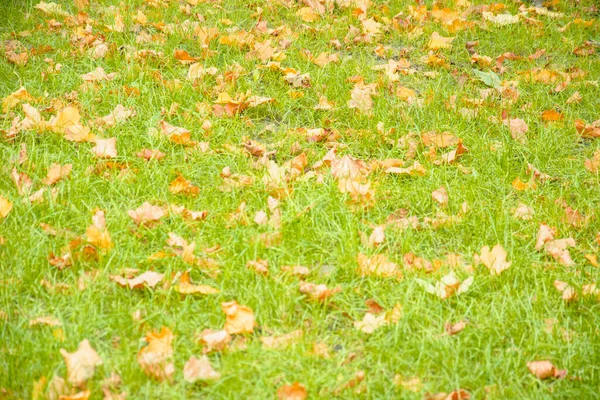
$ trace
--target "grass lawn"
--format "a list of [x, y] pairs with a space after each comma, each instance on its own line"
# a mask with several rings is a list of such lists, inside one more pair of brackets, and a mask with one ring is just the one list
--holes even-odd
[[600, 397], [600, 289], [594, 286], [600, 278], [600, 174], [600, 33], [598, 4], [592, 0], [546, 2], [549, 8], [528, 8], [530, 3], [471, 0], [424, 1], [312, 0], [91, 0], [41, 2], [3, 0], [0, 6], [0, 399], [19, 399], [359, 398], [446, 399], [588, 399]]

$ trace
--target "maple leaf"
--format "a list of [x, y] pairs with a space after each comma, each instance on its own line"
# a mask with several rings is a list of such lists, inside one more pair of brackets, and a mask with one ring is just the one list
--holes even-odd
[[226, 321], [223, 329], [230, 334], [235, 334], [252, 333], [256, 324], [254, 314], [251, 308], [237, 303], [236, 301], [231, 301], [229, 302], [221, 303], [221, 307], [226, 316]]
[[278, 400], [304, 400], [308, 397], [308, 393], [305, 387], [301, 384], [295, 381], [292, 385], [286, 384], [278, 388], [277, 392], [277, 396]]
[[527, 363], [527, 366], [530, 372], [535, 375], [539, 379], [558, 378], [562, 378], [566, 376], [566, 370], [559, 370], [549, 361], [545, 360], [543, 361], [532, 361]]
[[443, 206], [447, 205], [448, 201], [448, 196], [447, 192], [444, 187], [440, 187], [440, 188], [433, 191], [431, 195], [433, 199], [434, 200], [439, 204]]
[[2, 196], [0, 196], [0, 217], [5, 218], [6, 218], [8, 214], [9, 214], [13, 207], [13, 204], [7, 199]]
[[527, 140], [526, 133], [529, 131], [528, 126], [524, 120], [519, 118], [507, 118], [503, 120], [503, 124], [509, 128], [511, 135], [513, 139], [523, 143]]
[[140, 350], [137, 356], [137, 360], [144, 373], [159, 381], [171, 380], [175, 370], [172, 360], [173, 356], [173, 352], [172, 343], [175, 337], [169, 328], [162, 327], [160, 332], [150, 332], [144, 337], [147, 345]]
[[113, 247], [110, 235], [106, 227], [104, 211], [98, 210], [92, 218], [93, 224], [86, 229], [87, 241], [94, 246], [98, 248], [108, 250]]
[[198, 342], [201, 344], [206, 346], [203, 352], [217, 351], [221, 351], [226, 349], [231, 341], [232, 337], [227, 330], [214, 331], [210, 329], [206, 329], [199, 335]]
[[157, 149], [143, 149], [139, 152], [135, 154], [137, 157], [145, 159], [147, 161], [155, 160], [159, 161], [165, 157], [165, 153], [164, 153]]
[[402, 175], [415, 176], [424, 176], [427, 172], [425, 168], [418, 161], [414, 161], [413, 165], [406, 168], [394, 167], [390, 167], [385, 170], [385, 173], [390, 174]]
[[162, 133], [168, 137], [171, 142], [178, 144], [187, 145], [191, 145], [195, 143], [191, 139], [191, 135], [190, 131], [184, 128], [175, 126], [170, 124], [163, 120], [159, 121], [159, 126]]
[[565, 282], [559, 280], [555, 280], [553, 284], [558, 291], [562, 293], [562, 299], [565, 301], [572, 301], [576, 299], [577, 297], [577, 293], [574, 287]]
[[183, 194], [191, 196], [195, 196], [199, 194], [199, 187], [194, 185], [180, 174], [179, 174], [176, 179], [171, 182], [169, 186], [169, 191], [174, 194]]
[[520, 19], [519, 15], [503, 14], [494, 15], [493, 13], [487, 11], [483, 11], [482, 14], [483, 19], [489, 21], [498, 26], [504, 26], [519, 23]]
[[442, 299], [446, 299], [454, 295], [459, 295], [467, 291], [473, 282], [473, 278], [472, 276], [466, 279], [462, 282], [457, 278], [454, 272], [450, 272], [433, 285], [426, 281], [419, 279], [414, 280], [429, 293], [436, 295]]
[[591, 159], [586, 159], [584, 163], [585, 168], [590, 172], [593, 173], [597, 173], [600, 169], [600, 149], [597, 149], [594, 153]]
[[319, 14], [314, 11], [311, 7], [301, 7], [296, 13], [303, 21], [308, 22], [314, 22], [319, 20], [320, 18]]
[[296, 330], [286, 334], [279, 336], [264, 336], [260, 338], [260, 342], [261, 341], [264, 348], [273, 349], [281, 349], [286, 347], [293, 343], [297, 342], [302, 338], [303, 334], [303, 330]]
[[117, 124], [126, 120], [136, 115], [136, 111], [132, 108], [126, 108], [122, 105], [118, 104], [112, 112], [106, 116], [97, 119], [96, 124], [108, 127], [112, 127], [117, 125]]
[[268, 275], [269, 271], [268, 268], [268, 264], [269, 266], [268, 260], [256, 259], [258, 260], [253, 261], [253, 260], [249, 261], [246, 265], [247, 268], [252, 270], [259, 274], [264, 275]]
[[374, 88], [372, 86], [359, 82], [354, 87], [351, 92], [351, 99], [347, 102], [348, 108], [353, 109], [357, 109], [363, 113], [370, 113], [373, 107], [373, 103], [372, 96], [374, 92]]
[[385, 314], [380, 314], [382, 315], [377, 316], [371, 313], [367, 312], [361, 321], [354, 321], [353, 325], [356, 329], [368, 334], [372, 333], [377, 329], [388, 324]]
[[579, 134], [584, 138], [600, 138], [600, 119], [595, 121], [591, 124], [586, 124], [586, 122], [582, 120], [577, 119], [574, 123], [576, 129]]
[[184, 379], [190, 383], [194, 383], [198, 381], [203, 381], [216, 380], [220, 379], [221, 375], [212, 368], [210, 361], [204, 354], [200, 359], [198, 359], [192, 356], [186, 363], [183, 370]]
[[3, 99], [2, 104], [2, 109], [4, 113], [8, 113], [10, 109], [18, 105], [21, 101], [34, 102], [37, 100], [29, 93], [25, 87], [20, 88]]
[[492, 248], [491, 252], [489, 246], [482, 247], [481, 252], [479, 259], [490, 271], [491, 275], [500, 275], [502, 272], [510, 267], [512, 263], [507, 261], [507, 254], [503, 247], [499, 243]]
[[219, 290], [207, 285], [200, 285], [192, 284], [190, 279], [189, 272], [185, 271], [181, 276], [179, 280], [179, 284], [175, 288], [179, 293], [186, 294], [212, 294], [219, 293]]
[[112, 80], [116, 78], [118, 74], [114, 72], [109, 74], [108, 75], [102, 67], [98, 67], [92, 71], [81, 76], [84, 81], [89, 82], [108, 81]]
[[51, 327], [62, 326], [62, 324], [61, 320], [53, 316], [43, 316], [45, 317], [40, 317], [33, 319], [29, 321], [29, 326], [45, 325]]
[[106, 139], [96, 139], [95, 141], [96, 145], [91, 149], [94, 154], [99, 158], [116, 158], [117, 156], [116, 141], [116, 137]]
[[369, 246], [373, 247], [381, 245], [385, 240], [385, 228], [384, 224], [379, 226], [375, 227], [373, 231], [369, 237], [368, 242]]
[[82, 387], [86, 384], [88, 380], [92, 378], [94, 374], [96, 366], [102, 364], [102, 360], [97, 353], [91, 346], [88, 340], [84, 339], [79, 345], [77, 350], [71, 354], [64, 349], [60, 349], [60, 353], [64, 360], [67, 367], [67, 381], [72, 385], [76, 387]]
[[533, 208], [530, 207], [525, 204], [521, 203], [513, 210], [513, 214], [514, 218], [526, 221], [532, 219], [534, 212]]
[[421, 138], [423, 145], [428, 146], [433, 146], [437, 148], [441, 148], [450, 147], [458, 144], [459, 138], [453, 134], [449, 132], [445, 132], [439, 133], [435, 131], [429, 131], [421, 134]]
[[138, 226], [143, 226], [141, 225], [149, 226], [158, 221], [167, 215], [163, 208], [153, 205], [148, 202], [144, 202], [142, 205], [135, 210], [129, 210], [128, 214]]
[[328, 288], [325, 284], [316, 284], [304, 281], [301, 281], [299, 287], [299, 291], [304, 294], [308, 295], [312, 299], [318, 301], [324, 301], [329, 298], [335, 294], [341, 291], [341, 287], [336, 287], [332, 289]]
[[68, 164], [62, 165], [55, 163], [53, 163], [48, 170], [47, 175], [41, 182], [47, 185], [52, 185], [56, 183], [62, 179], [68, 177], [72, 169], [73, 164]]
[[358, 269], [361, 276], [397, 277], [398, 278], [402, 277], [402, 274], [397, 264], [389, 261], [385, 254], [377, 254], [370, 258], [360, 252], [357, 258], [359, 268]]
[[119, 275], [111, 275], [110, 279], [114, 281], [120, 285], [124, 287], [129, 287], [130, 289], [134, 289], [147, 287], [154, 288], [164, 278], [164, 274], [162, 274], [152, 271], [147, 271], [135, 277], [129, 278], [125, 278]]
[[438, 32], [433, 32], [431, 36], [430, 40], [428, 44], [428, 48], [435, 51], [438, 50], [446, 48], [451, 48], [451, 44], [454, 39], [454, 37], [445, 37], [441, 36]]
[[466, 327], [467, 323], [467, 322], [463, 320], [453, 324], [451, 322], [447, 322], [444, 326], [444, 329], [447, 335], [451, 336], [459, 333]]

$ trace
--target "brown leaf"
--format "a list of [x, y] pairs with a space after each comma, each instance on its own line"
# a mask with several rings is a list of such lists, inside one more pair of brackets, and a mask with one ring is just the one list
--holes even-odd
[[179, 293], [186, 294], [203, 294], [203, 295], [219, 293], [219, 290], [210, 286], [206, 285], [200, 285], [192, 284], [190, 279], [189, 272], [185, 271], [181, 276], [179, 280], [179, 284], [175, 288]]
[[324, 301], [332, 296], [337, 293], [341, 291], [341, 287], [336, 287], [332, 289], [327, 288], [326, 284], [316, 284], [304, 281], [300, 282], [299, 289], [300, 292], [307, 295], [312, 299], [318, 301]]
[[447, 205], [448, 201], [448, 195], [446, 190], [444, 187], [440, 187], [440, 188], [433, 191], [432, 193], [432, 197], [436, 202], [442, 206], [443, 206]]
[[308, 397], [308, 393], [305, 387], [301, 384], [297, 382], [292, 383], [294, 384], [289, 385], [287, 384], [280, 387], [277, 391], [277, 398], [280, 400], [304, 400]]
[[252, 333], [256, 324], [254, 314], [251, 308], [237, 303], [236, 301], [231, 301], [229, 302], [221, 303], [221, 307], [226, 316], [226, 320], [224, 328], [229, 334], [235, 334]]
[[232, 339], [232, 338], [228, 331], [224, 330], [214, 331], [210, 329], [204, 329], [197, 339], [199, 343], [205, 346], [204, 352], [216, 351], [220, 351], [225, 350], [228, 346]]
[[91, 346], [88, 340], [86, 339], [79, 343], [79, 346], [76, 352], [70, 353], [63, 349], [60, 349], [60, 353], [65, 361], [67, 368], [67, 381], [72, 385], [76, 387], [83, 387], [89, 379], [93, 377], [96, 366], [103, 362], [95, 350]]
[[152, 271], [147, 271], [133, 278], [124, 278], [119, 275], [111, 275], [110, 279], [114, 281], [120, 285], [124, 287], [129, 287], [130, 289], [134, 289], [147, 287], [154, 288], [157, 284], [161, 282], [165, 275]]
[[364, 276], [393, 277], [402, 278], [402, 273], [396, 263], [389, 261], [385, 254], [379, 254], [375, 255], [370, 258], [360, 252], [357, 257], [359, 275]]
[[190, 383], [194, 383], [198, 381], [204, 381], [217, 380], [221, 378], [221, 374], [217, 372], [213, 369], [209, 360], [207, 356], [203, 355], [200, 359], [198, 359], [192, 356], [186, 363], [183, 370], [184, 379]]
[[171, 380], [175, 370], [172, 360], [173, 356], [173, 352], [172, 343], [174, 339], [174, 335], [169, 328], [162, 327], [160, 332], [150, 332], [146, 334], [145, 339], [147, 346], [143, 347], [138, 353], [137, 360], [144, 373], [159, 381]]
[[356, 329], [368, 334], [373, 333], [377, 329], [388, 324], [385, 313], [378, 316], [367, 312], [361, 321], [354, 321], [354, 326]]
[[503, 247], [499, 243], [490, 251], [489, 246], [484, 246], [481, 250], [481, 254], [479, 257], [480, 261], [489, 269], [492, 275], [499, 275], [505, 270], [509, 268], [512, 263], [507, 261], [507, 254]]
[[462, 320], [458, 322], [453, 324], [451, 322], [447, 322], [444, 327], [446, 334], [451, 336], [459, 333], [466, 327], [467, 323], [466, 321]]
[[174, 194], [182, 194], [192, 196], [197, 196], [200, 190], [198, 186], [193, 185], [191, 181], [188, 180], [180, 174], [179, 174], [176, 179], [171, 182], [169, 186], [169, 191]]
[[166, 216], [166, 212], [160, 207], [152, 205], [148, 202], [144, 202], [142, 205], [135, 210], [129, 210], [128, 214], [138, 226], [144, 225], [148, 226]]
[[117, 156], [116, 141], [116, 137], [106, 139], [96, 139], [95, 141], [96, 145], [91, 149], [94, 154], [99, 158], [116, 158]]
[[545, 360], [546, 361], [536, 361], [528, 362], [527, 366], [531, 373], [535, 375], [539, 379], [558, 378], [558, 379], [562, 378], [566, 376], [566, 370], [557, 370], [555, 366], [549, 361]]
[[0, 217], [5, 218], [9, 214], [13, 207], [13, 204], [7, 199], [1, 196], [0, 197]]
[[72, 169], [72, 164], [66, 164], [61, 166], [60, 164], [53, 163], [49, 169], [46, 177], [41, 182], [47, 185], [52, 185], [56, 183], [62, 179], [68, 177]]

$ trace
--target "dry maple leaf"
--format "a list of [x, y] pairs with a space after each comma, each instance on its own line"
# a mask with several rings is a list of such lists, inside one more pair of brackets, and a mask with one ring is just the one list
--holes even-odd
[[367, 311], [361, 321], [354, 321], [353, 325], [356, 329], [368, 334], [373, 333], [377, 329], [388, 324], [385, 314], [382, 314], [378, 316], [371, 313]]
[[434, 131], [426, 132], [421, 134], [421, 139], [424, 146], [433, 146], [437, 148], [443, 148], [453, 146], [458, 144], [459, 138], [450, 132], [446, 132], [438, 133]]
[[226, 316], [226, 320], [224, 328], [229, 334], [235, 334], [252, 333], [256, 324], [254, 313], [250, 307], [238, 304], [235, 300], [229, 302], [221, 303], [221, 307]]
[[95, 146], [91, 149], [94, 154], [99, 158], [116, 158], [117, 156], [116, 141], [116, 137], [106, 139], [95, 139]]
[[591, 124], [586, 124], [586, 122], [578, 119], [579, 120], [575, 120], [574, 124], [577, 131], [583, 138], [600, 138], [600, 119], [595, 121]]
[[492, 248], [491, 252], [489, 246], [485, 246], [481, 249], [481, 253], [479, 259], [490, 271], [491, 275], [500, 275], [502, 272], [510, 267], [512, 263], [507, 261], [507, 254], [503, 247], [499, 243]]
[[299, 289], [300, 292], [307, 295], [312, 299], [318, 301], [324, 301], [332, 296], [337, 293], [341, 291], [341, 289], [339, 286], [332, 289], [327, 288], [326, 284], [316, 284], [304, 281], [300, 282]]
[[459, 295], [467, 291], [473, 282], [474, 278], [472, 276], [461, 282], [452, 271], [450, 273], [443, 277], [434, 285], [433, 285], [426, 281], [417, 278], [414, 280], [429, 293], [436, 295], [442, 299], [446, 299], [454, 295]]
[[90, 72], [83, 75], [82, 74], [82, 79], [87, 82], [91, 82], [106, 81], [112, 80], [116, 78], [118, 74], [117, 73], [113, 73], [107, 74], [102, 67], [98, 67], [93, 71]]
[[415, 176], [422, 176], [426, 175], [427, 171], [418, 161], [414, 161], [413, 165], [407, 168], [394, 167], [390, 167], [385, 170], [385, 173], [390, 174], [402, 175]]
[[104, 211], [98, 209], [92, 218], [93, 224], [89, 226], [86, 230], [86, 236], [89, 243], [97, 248], [107, 250], [111, 249], [113, 245], [110, 235], [106, 227], [106, 223], [105, 218]]
[[541, 224], [537, 234], [535, 249], [539, 251], [543, 248], [546, 242], [554, 240], [554, 234], [556, 233], [555, 229], [551, 228], [545, 224]]
[[135, 154], [137, 157], [145, 159], [147, 161], [155, 160], [159, 161], [165, 157], [165, 153], [161, 152], [160, 150], [154, 149], [146, 149], [146, 148]]
[[159, 381], [170, 380], [175, 372], [174, 365], [172, 361], [173, 353], [172, 343], [175, 337], [169, 328], [163, 327], [160, 332], [150, 332], [145, 337], [147, 345], [140, 350], [137, 356], [137, 360], [144, 373]]
[[106, 116], [96, 120], [96, 124], [108, 127], [112, 127], [123, 121], [124, 121], [136, 115], [135, 109], [131, 108], [126, 108], [122, 105], [118, 104], [112, 112]]
[[466, 327], [467, 323], [466, 321], [462, 320], [454, 324], [448, 321], [444, 326], [444, 329], [447, 335], [451, 336], [459, 333]]
[[577, 297], [577, 293], [574, 287], [565, 282], [559, 280], [555, 280], [553, 284], [558, 291], [562, 293], [562, 299], [565, 301], [571, 301], [576, 299]]
[[527, 123], [523, 119], [517, 118], [507, 118], [502, 121], [504, 125], [508, 127], [511, 133], [511, 137], [515, 140], [519, 142], [524, 143], [527, 139], [526, 133], [527, 133], [529, 129]]
[[9, 214], [13, 207], [13, 204], [7, 199], [1, 196], [0, 197], [0, 217], [5, 218]]
[[61, 320], [53, 316], [43, 316], [45, 317], [40, 317], [33, 319], [29, 321], [29, 327], [33, 326], [42, 325], [53, 327], [59, 326], [63, 326]]
[[67, 381], [72, 385], [76, 387], [83, 387], [89, 379], [93, 377], [96, 366], [103, 362], [95, 350], [91, 346], [88, 340], [86, 339], [79, 343], [79, 346], [76, 352], [70, 353], [64, 349], [60, 349], [60, 353], [65, 361], [67, 368]]
[[171, 182], [169, 186], [169, 191], [174, 194], [183, 194], [191, 196], [195, 196], [199, 194], [200, 189], [180, 174], [179, 174], [176, 179]]
[[485, 11], [482, 14], [483, 19], [489, 21], [498, 26], [504, 26], [519, 23], [520, 19], [519, 15], [503, 14], [499, 14], [495, 15], [491, 12]]
[[277, 396], [278, 400], [304, 400], [308, 397], [308, 393], [306, 388], [302, 384], [295, 382], [290, 385], [286, 384], [278, 388], [277, 392]]
[[452, 37], [445, 37], [441, 36], [438, 32], [433, 32], [430, 39], [428, 43], [428, 48], [435, 51], [438, 50], [446, 48], [451, 48], [451, 45], [452, 41], [456, 38]]
[[214, 294], [219, 293], [219, 290], [210, 286], [206, 285], [200, 285], [192, 284], [189, 276], [189, 272], [185, 271], [181, 276], [179, 280], [179, 284], [175, 288], [179, 293], [186, 294]]
[[246, 267], [251, 270], [252, 270], [257, 273], [265, 276], [269, 274], [269, 270], [268, 267], [269, 265], [268, 260], [258, 259], [256, 260], [251, 260], [247, 262]]
[[215, 371], [212, 367], [210, 361], [207, 356], [203, 355], [200, 359], [198, 359], [192, 356], [186, 363], [183, 370], [184, 379], [190, 383], [194, 383], [198, 381], [204, 381], [217, 380], [221, 378], [221, 374]]
[[264, 336], [260, 338], [260, 342], [261, 341], [264, 348], [273, 349], [281, 349], [286, 347], [293, 343], [297, 342], [302, 338], [303, 334], [303, 330], [296, 330], [284, 335], [276, 336]]
[[351, 92], [351, 99], [347, 102], [348, 108], [353, 109], [357, 109], [361, 112], [366, 114], [370, 113], [373, 107], [373, 103], [372, 96], [375, 92], [374, 86], [369, 85], [365, 85], [364, 83], [358, 82], [354, 87]]
[[586, 159], [584, 163], [584, 166], [589, 172], [594, 173], [598, 173], [600, 170], [600, 149], [597, 149], [594, 153], [591, 159]]
[[536, 376], [539, 379], [558, 378], [562, 378], [566, 376], [566, 370], [559, 370], [549, 361], [545, 360], [543, 361], [532, 361], [527, 363], [527, 366], [530, 372]]
[[446, 189], [443, 187], [441, 187], [432, 192], [432, 198], [439, 204], [443, 206], [447, 205], [448, 201], [448, 195]]
[[206, 347], [202, 351], [206, 353], [212, 351], [221, 351], [226, 349], [229, 345], [232, 339], [231, 335], [225, 330], [214, 331], [210, 329], [204, 329], [197, 339], [199, 343]]
[[159, 126], [162, 133], [168, 137], [170, 141], [177, 144], [188, 145], [193, 145], [194, 143], [191, 139], [191, 135], [190, 131], [184, 128], [175, 126], [170, 124], [163, 120], [159, 121]]
[[128, 287], [131, 289], [142, 288], [146, 287], [154, 288], [157, 284], [161, 282], [165, 275], [152, 271], [147, 271], [135, 277], [131, 278], [125, 278], [119, 275], [111, 275], [110, 278], [114, 281], [120, 285], [124, 287]]
[[368, 245], [372, 247], [375, 247], [380, 245], [384, 243], [385, 239], [385, 225], [379, 225], [374, 228], [373, 231], [369, 237], [368, 241]]
[[47, 185], [52, 185], [56, 183], [62, 179], [68, 177], [72, 169], [72, 164], [68, 164], [62, 165], [55, 163], [54, 162], [48, 170], [47, 175], [41, 182]]
[[514, 218], [526, 221], [532, 219], [534, 212], [533, 208], [530, 207], [525, 204], [521, 203], [513, 210], [513, 214]]
[[135, 210], [129, 210], [128, 214], [139, 227], [143, 225], [148, 226], [158, 221], [167, 215], [163, 208], [153, 205], [148, 202], [144, 202], [142, 205]]
[[364, 277], [365, 276], [392, 277], [400, 278], [402, 274], [397, 264], [388, 260], [387, 256], [384, 254], [379, 254], [375, 255], [370, 258], [360, 252], [357, 257], [358, 269], [360, 275]]
[[547, 242], [544, 247], [546, 253], [553, 257], [556, 261], [563, 265], [568, 267], [576, 264], [572, 261], [568, 247], [575, 247], [576, 244], [574, 239], [570, 238], [565, 239], [558, 239]]

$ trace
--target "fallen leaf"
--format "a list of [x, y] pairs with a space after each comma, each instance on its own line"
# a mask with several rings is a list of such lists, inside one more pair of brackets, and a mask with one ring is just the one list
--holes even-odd
[[510, 267], [512, 263], [507, 261], [507, 254], [503, 247], [499, 243], [490, 251], [489, 246], [485, 246], [481, 249], [481, 253], [479, 257], [480, 261], [489, 269], [492, 275], [500, 275], [502, 272]]
[[252, 333], [256, 324], [254, 314], [251, 308], [237, 303], [236, 301], [231, 301], [229, 302], [221, 303], [221, 307], [226, 316], [226, 320], [224, 328], [229, 334], [237, 334]]
[[277, 398], [280, 400], [304, 400], [308, 397], [308, 393], [305, 387], [301, 384], [295, 381], [292, 385], [287, 384], [282, 386], [277, 390]]
[[200, 344], [205, 345], [204, 352], [217, 351], [222, 351], [226, 349], [231, 341], [232, 337], [227, 330], [214, 331], [210, 329], [205, 329], [199, 336], [198, 340]]
[[379, 254], [375, 255], [370, 258], [360, 252], [357, 257], [358, 269], [360, 275], [364, 277], [365, 276], [391, 277], [395, 277], [399, 278], [402, 277], [402, 273], [396, 263], [389, 261], [385, 254]]
[[204, 381], [217, 380], [221, 378], [221, 374], [215, 371], [212, 367], [210, 361], [207, 356], [203, 355], [200, 359], [198, 359], [192, 356], [186, 363], [183, 370], [184, 379], [190, 383], [194, 383], [198, 381]]
[[448, 201], [448, 195], [444, 187], [441, 187], [432, 192], [432, 197], [436, 202], [442, 206], [443, 206], [447, 205]]
[[296, 330], [284, 335], [276, 336], [264, 336], [260, 338], [260, 342], [261, 341], [264, 348], [273, 349], [281, 349], [286, 347], [302, 338], [303, 334], [303, 330]]
[[148, 202], [144, 202], [142, 205], [135, 210], [129, 210], [128, 214], [138, 226], [144, 225], [148, 226], [158, 221], [162, 218], [166, 216], [166, 212], [160, 207], [152, 205]]
[[179, 174], [176, 179], [172, 181], [169, 185], [169, 191], [173, 194], [182, 194], [192, 196], [197, 196], [200, 190], [198, 186], [193, 185], [191, 181], [188, 180], [180, 174]]
[[200, 285], [192, 284], [190, 279], [189, 272], [185, 271], [181, 276], [179, 280], [179, 284], [175, 288], [179, 293], [186, 294], [203, 294], [203, 295], [219, 293], [219, 290], [210, 286], [206, 285]]
[[446, 334], [450, 336], [460, 333], [466, 326], [467, 322], [463, 320], [456, 323], [447, 322], [444, 327]]
[[373, 333], [377, 329], [388, 324], [385, 314], [382, 314], [378, 316], [371, 313], [367, 312], [361, 321], [354, 321], [354, 326], [356, 329], [368, 334]]
[[91, 149], [94, 154], [99, 158], [116, 158], [117, 156], [116, 141], [116, 137], [106, 139], [96, 139], [95, 141], [96, 145]]
[[433, 32], [430, 39], [428, 44], [428, 48], [432, 50], [438, 50], [446, 48], [451, 48], [451, 45], [452, 41], [456, 38], [452, 37], [445, 37], [441, 36], [438, 32]]
[[165, 275], [152, 271], [147, 271], [135, 277], [131, 278], [124, 278], [119, 275], [111, 275], [110, 278], [114, 281], [120, 285], [124, 287], [129, 287], [130, 289], [134, 289], [147, 287], [154, 288], [157, 284], [161, 282]]
[[32, 327], [30, 326], [44, 325], [52, 327], [58, 326], [62, 326], [62, 324], [61, 320], [53, 316], [45, 316], [43, 317], [39, 317], [29, 321], [29, 326]]
[[531, 373], [535, 375], [539, 379], [558, 378], [562, 378], [566, 376], [566, 370], [558, 370], [550, 361], [544, 360], [546, 361], [536, 361], [528, 362], [527, 366]]
[[318, 301], [324, 301], [332, 296], [337, 293], [341, 291], [341, 287], [336, 287], [332, 289], [328, 288], [325, 284], [316, 284], [304, 281], [300, 282], [299, 289], [300, 292], [307, 295], [312, 299]]
[[9, 214], [13, 207], [13, 204], [7, 199], [1, 196], [0, 197], [0, 217], [5, 218]]
[[97, 353], [91, 346], [88, 340], [86, 339], [79, 343], [78, 349], [72, 353], [67, 352], [65, 349], [60, 349], [60, 353], [64, 360], [67, 367], [67, 381], [72, 385], [76, 387], [82, 387], [86, 384], [88, 380], [92, 378], [94, 374], [96, 366], [102, 364], [102, 360]]
[[144, 337], [147, 345], [138, 352], [137, 360], [144, 373], [159, 381], [171, 380], [175, 370], [172, 360], [173, 356], [173, 352], [172, 343], [174, 339], [174, 335], [169, 328], [162, 327], [160, 332], [150, 332]]

